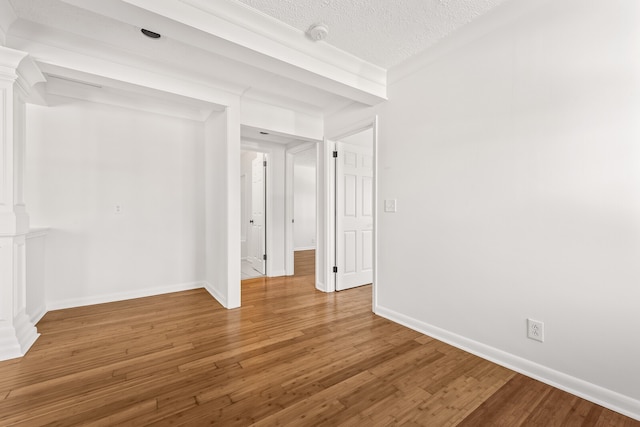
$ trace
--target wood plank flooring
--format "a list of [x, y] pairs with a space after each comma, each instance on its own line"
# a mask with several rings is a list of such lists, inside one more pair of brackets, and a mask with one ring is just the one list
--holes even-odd
[[315, 250], [304, 250], [300, 251], [294, 251], [294, 271], [296, 276], [315, 275]]
[[264, 426], [283, 425], [306, 426], [388, 426], [640, 426], [640, 423], [491, 363], [371, 314], [371, 290], [368, 286], [331, 294], [320, 293], [313, 288], [313, 276], [298, 276], [286, 278], [254, 279], [242, 284], [243, 308], [227, 311], [202, 289], [120, 302], [49, 312], [38, 325], [41, 336], [26, 357], [0, 363], [0, 426], [82, 425], [107, 426], [181, 425]]

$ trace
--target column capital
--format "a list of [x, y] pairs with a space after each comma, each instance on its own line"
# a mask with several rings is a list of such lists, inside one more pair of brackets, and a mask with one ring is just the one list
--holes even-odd
[[0, 81], [17, 83], [25, 95], [29, 94], [32, 87], [38, 83], [46, 81], [44, 76], [30, 55], [26, 52], [0, 46]]
[[25, 102], [35, 84], [45, 80], [44, 76], [28, 53], [6, 47], [0, 46], [0, 236], [13, 236], [28, 233], [29, 225], [29, 220], [24, 201], [25, 146], [26, 140], [26, 109]]

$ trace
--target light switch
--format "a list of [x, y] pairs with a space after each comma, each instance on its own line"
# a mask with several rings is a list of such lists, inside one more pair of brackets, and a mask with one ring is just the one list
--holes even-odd
[[397, 203], [396, 199], [389, 199], [384, 201], [384, 211], [387, 212], [396, 212], [397, 210]]

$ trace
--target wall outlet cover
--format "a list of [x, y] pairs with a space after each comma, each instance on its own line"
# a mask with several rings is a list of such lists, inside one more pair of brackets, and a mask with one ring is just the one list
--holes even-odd
[[396, 199], [389, 199], [384, 201], [384, 211], [387, 212], [396, 212], [397, 210], [397, 203]]
[[544, 323], [533, 319], [527, 319], [527, 337], [530, 339], [535, 340], [540, 342], [544, 342]]

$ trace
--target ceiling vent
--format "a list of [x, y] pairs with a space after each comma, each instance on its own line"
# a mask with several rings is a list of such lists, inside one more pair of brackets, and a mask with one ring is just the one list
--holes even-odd
[[161, 36], [161, 34], [155, 32], [142, 28], [141, 30], [142, 34], [143, 34], [148, 37], [154, 39], [159, 39]]

